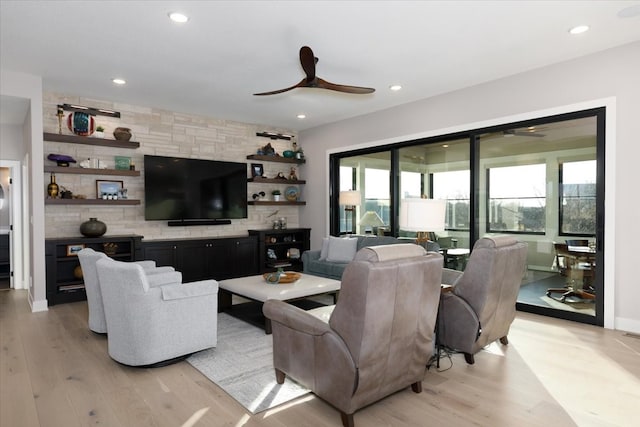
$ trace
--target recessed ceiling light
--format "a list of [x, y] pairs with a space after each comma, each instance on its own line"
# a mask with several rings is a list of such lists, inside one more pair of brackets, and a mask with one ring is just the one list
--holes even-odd
[[189, 19], [190, 18], [181, 13], [175, 12], [173, 12], [168, 15], [171, 20], [177, 23], [186, 23]]
[[398, 91], [402, 89], [402, 86], [397, 84], [389, 86], [389, 89], [393, 91]]
[[443, 148], [447, 148], [450, 146], [447, 144], [443, 144], [442, 146]]
[[302, 119], [306, 118], [306, 115], [304, 114], [298, 114], [297, 117], [298, 119]]
[[115, 78], [111, 80], [113, 83], [118, 85], [122, 85], [126, 84], [126, 80], [119, 78]]
[[570, 29], [569, 32], [570, 34], [575, 35], [583, 33], [589, 30], [589, 26], [587, 25], [580, 25]]

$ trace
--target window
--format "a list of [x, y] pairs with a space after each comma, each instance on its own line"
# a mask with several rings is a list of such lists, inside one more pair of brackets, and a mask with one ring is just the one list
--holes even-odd
[[448, 230], [469, 230], [470, 220], [469, 221], [470, 204], [469, 190], [470, 174], [469, 170], [454, 171], [432, 173], [433, 191], [433, 199], [447, 199], [447, 204], [445, 222], [445, 228]]
[[595, 222], [596, 214], [596, 159], [587, 161], [565, 162], [560, 165], [559, 189], [560, 201], [560, 235], [579, 235], [594, 236], [596, 226]]
[[530, 165], [488, 168], [489, 199], [488, 203], [487, 228], [488, 232], [512, 232], [545, 233], [546, 197], [546, 164], [534, 164]]
[[375, 212], [382, 220], [385, 224], [389, 224], [390, 220], [390, 173], [389, 169], [383, 169], [365, 168], [364, 181], [364, 188], [365, 202], [364, 213], [371, 211]]

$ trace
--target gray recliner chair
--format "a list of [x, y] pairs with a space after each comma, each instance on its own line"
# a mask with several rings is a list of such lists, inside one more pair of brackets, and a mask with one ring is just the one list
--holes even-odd
[[355, 411], [410, 385], [414, 392], [420, 392], [428, 360], [433, 355], [435, 326], [439, 299], [443, 259], [439, 253], [426, 253], [425, 249], [415, 244], [393, 244], [362, 248], [344, 271], [339, 298], [326, 322], [321, 319], [292, 305], [274, 300], [267, 300], [263, 307], [264, 315], [271, 320], [273, 331], [273, 356], [277, 382], [282, 384], [287, 374], [341, 411], [343, 426], [353, 426], [353, 415]]
[[[95, 251], [90, 248], [84, 248], [77, 254], [82, 270], [88, 306], [88, 328], [94, 332], [103, 334], [108, 332], [104, 312], [102, 297], [97, 273], [96, 264], [97, 260], [109, 258], [105, 253]], [[134, 262], [143, 267], [146, 274], [154, 277], [149, 279], [152, 286], [177, 281], [181, 281], [181, 273], [175, 271], [174, 267], [156, 267], [156, 261], [147, 260]], [[169, 275], [163, 273], [174, 273]]]
[[498, 339], [504, 344], [508, 344], [507, 334], [516, 314], [515, 306], [522, 279], [526, 268], [527, 245], [510, 236], [498, 236], [480, 239], [475, 243], [464, 272], [444, 268], [442, 283], [453, 286], [450, 292], [443, 292], [441, 296], [438, 327], [438, 344], [464, 353], [466, 362], [470, 364], [475, 363], [474, 354], [490, 343]]
[[110, 357], [123, 364], [133, 366], [160, 366], [183, 358], [193, 353], [216, 346], [217, 342], [217, 303], [218, 283], [214, 280], [206, 280], [182, 284], [179, 280], [173, 283], [156, 286], [150, 286], [149, 280], [142, 267], [133, 263], [120, 262], [108, 258], [99, 260], [96, 264], [108, 328], [108, 349]]

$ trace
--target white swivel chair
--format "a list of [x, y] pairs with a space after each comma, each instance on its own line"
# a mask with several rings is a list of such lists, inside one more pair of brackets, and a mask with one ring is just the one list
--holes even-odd
[[218, 284], [214, 279], [182, 284], [179, 280], [169, 284], [151, 286], [149, 278], [140, 265], [117, 261], [107, 258], [96, 261], [96, 267], [100, 283], [106, 321], [108, 326], [108, 351], [111, 358], [123, 364], [133, 366], [160, 366], [183, 358], [195, 352], [217, 346], [217, 305]]
[[[101, 252], [97, 252], [90, 248], [85, 248], [78, 252], [78, 258], [82, 269], [88, 305], [88, 325], [90, 330], [97, 333], [107, 333], [107, 327], [98, 277], [96, 267], [96, 262], [101, 259], [107, 259], [107, 255]], [[146, 274], [156, 276], [150, 280], [152, 284], [161, 284], [176, 280], [181, 281], [181, 273], [175, 271], [174, 267], [156, 267], [155, 261], [137, 261], [136, 263], [143, 267]], [[168, 276], [164, 273], [173, 273]]]

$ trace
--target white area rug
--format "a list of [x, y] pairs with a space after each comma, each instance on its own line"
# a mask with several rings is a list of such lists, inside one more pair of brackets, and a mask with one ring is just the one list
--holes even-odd
[[186, 359], [189, 363], [235, 399], [253, 414], [260, 412], [307, 394], [309, 390], [299, 385], [288, 377], [282, 385], [276, 384], [272, 355], [272, 335], [266, 335], [263, 330], [224, 313], [220, 313], [218, 317], [218, 343], [216, 348], [197, 353]]

